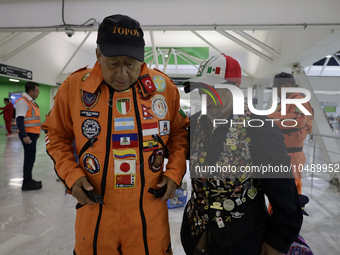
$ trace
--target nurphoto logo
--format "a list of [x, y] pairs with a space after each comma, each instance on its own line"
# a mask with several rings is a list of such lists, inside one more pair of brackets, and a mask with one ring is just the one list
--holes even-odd
[[[295, 104], [297, 108], [299, 108], [302, 113], [306, 115], [312, 115], [302, 104], [309, 101], [311, 97], [311, 93], [307, 89], [301, 88], [283, 87], [281, 90], [281, 111], [282, 115], [286, 115], [286, 104]], [[244, 115], [244, 97], [243, 93], [241, 89], [233, 85], [223, 84], [216, 84], [213, 88], [219, 88], [228, 89], [232, 93], [233, 99], [233, 115]], [[277, 104], [277, 88], [274, 86], [272, 96], [272, 105], [270, 109], [264, 110], [259, 110], [254, 108], [253, 103], [253, 93], [252, 88], [248, 88], [247, 93], [248, 95], [247, 100], [247, 104], [250, 112], [256, 115], [266, 116], [272, 113], [276, 110]], [[259, 119], [250, 119], [247, 124], [251, 127], [260, 127], [264, 125], [263, 120]], [[202, 108], [201, 114], [206, 116], [207, 110], [207, 95], [202, 93], [202, 100], [201, 104]], [[297, 125], [297, 121], [293, 119], [286, 119], [281, 121], [281, 123], [285, 127], [294, 127]], [[287, 93], [301, 93], [305, 94], [305, 98], [299, 98], [287, 99]], [[225, 124], [229, 122], [225, 119], [214, 119], [213, 126]], [[230, 123], [231, 126], [237, 124], [242, 124], [245, 126], [246, 119], [242, 122], [238, 122]], [[271, 121], [274, 127], [274, 121], [280, 121], [279, 119], [265, 119], [265, 121]], [[285, 122], [292, 122], [292, 121], [296, 124], [292, 125], [285, 125]], [[255, 125], [251, 123], [253, 122], [260, 123], [260, 125]]]

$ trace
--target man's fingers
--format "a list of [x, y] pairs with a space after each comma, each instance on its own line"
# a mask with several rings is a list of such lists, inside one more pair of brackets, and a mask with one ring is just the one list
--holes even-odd
[[89, 191], [94, 189], [93, 188], [92, 185], [88, 182], [86, 177], [80, 177], [75, 183], [72, 188], [72, 196], [74, 196], [79, 202], [79, 203], [83, 205], [88, 204], [94, 204], [94, 203], [86, 194], [83, 189], [83, 188]]
[[75, 186], [74, 186], [72, 190], [72, 195], [78, 200], [80, 204], [84, 205], [85, 204], [91, 204], [91, 202], [93, 203], [90, 199], [85, 193], [82, 188], [83, 187]]
[[85, 190], [86, 189], [88, 191], [94, 190], [93, 189], [92, 185], [88, 182], [86, 177], [83, 178], [82, 177], [80, 181], [81, 183]]

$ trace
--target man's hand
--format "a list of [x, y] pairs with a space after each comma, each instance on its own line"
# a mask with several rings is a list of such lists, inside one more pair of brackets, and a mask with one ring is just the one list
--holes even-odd
[[161, 199], [161, 201], [166, 201], [164, 200], [170, 199], [174, 197], [175, 191], [177, 187], [177, 184], [170, 178], [164, 175], [163, 174], [162, 180], [157, 186], [158, 188], [162, 188], [166, 183], [167, 185], [167, 189], [164, 195]]
[[31, 143], [31, 140], [29, 136], [23, 138], [24, 143], [29, 144]]
[[71, 189], [72, 195], [73, 196], [78, 200], [81, 205], [90, 204], [95, 204], [85, 193], [82, 189], [84, 187], [85, 190], [89, 191], [93, 190], [93, 188], [89, 182], [88, 182], [86, 177], [84, 176], [82, 177], [80, 177], [74, 184]]
[[276, 250], [268, 244], [265, 241], [262, 245], [260, 255], [281, 255], [281, 253], [280, 252]]

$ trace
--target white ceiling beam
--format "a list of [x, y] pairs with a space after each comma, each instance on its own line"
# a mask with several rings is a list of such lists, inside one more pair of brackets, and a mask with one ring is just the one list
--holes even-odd
[[321, 76], [330, 59], [330, 57], [326, 57], [326, 59], [322, 68], [319, 74], [319, 76]]
[[182, 55], [181, 53], [177, 52], [177, 55], [185, 61], [191, 65], [198, 69], [198, 67], [193, 64]]
[[223, 52], [207, 40], [202, 36], [195, 31], [192, 30], [191, 32], [194, 34], [207, 44], [218, 52], [221, 53]]
[[6, 61], [20, 52], [36, 42], [50, 33], [48, 32], [43, 32], [24, 44], [8, 54], [2, 57], [1, 61]]
[[205, 60], [197, 57], [196, 57], [181, 49], [176, 49], [177, 51], [182, 53], [182, 54], [198, 64], [202, 63], [202, 62]]
[[163, 51], [159, 48], [158, 47], [158, 51], [162, 57], [162, 62], [164, 66], [165, 60]]
[[77, 48], [76, 50], [65, 65], [61, 71], [60, 70], [59, 76], [61, 75], [70, 63], [72, 60], [76, 55], [80, 49], [87, 40], [91, 34], [93, 32], [87, 32], [87, 33], [85, 37], [81, 43]]
[[157, 52], [155, 44], [153, 31], [150, 31], [150, 36], [152, 47], [153, 52], [154, 56], [155, 64], [156, 68], [159, 69], [158, 58]]
[[271, 58], [247, 44], [235, 37], [223, 30], [216, 30], [216, 32], [217, 32], [229, 39], [237, 44], [253, 53], [259, 57], [263, 59], [268, 62], [272, 62], [274, 60]]
[[340, 60], [338, 56], [334, 54], [332, 55], [334, 59], [335, 59], [339, 66], [340, 64]]
[[[228, 24], [219, 24], [197, 25], [146, 25], [142, 26], [143, 31], [178, 31], [193, 30], [197, 31], [216, 30], [288, 30], [320, 30], [340, 29], [340, 23], [295, 23], [293, 24], [236, 24], [232, 25]], [[49, 27], [0, 27], [0, 32], [61, 32], [65, 31], [65, 26], [51, 26]], [[69, 27], [76, 31], [97, 31], [99, 27], [93, 26], [79, 26], [81, 25]]]
[[178, 68], [177, 55], [174, 49], [172, 47], [172, 52], [174, 56], [175, 65], [176, 73], [178, 72]]
[[17, 32], [12, 32], [12, 33], [4, 38], [0, 41], [0, 47], [2, 46], [16, 37], [20, 34], [22, 34]]
[[[211, 47], [215, 49], [217, 52], [222, 53], [222, 51], [220, 50], [208, 41], [203, 37], [196, 32], [194, 31], [190, 31], [193, 33], [202, 40], [206, 43]], [[249, 76], [252, 77], [252, 75], [250, 73], [245, 70], [241, 68], [241, 70]]]
[[172, 48], [169, 48], [168, 55], [168, 56], [165, 62], [163, 70], [164, 74], [166, 71], [166, 69], [168, 65], [172, 51]]
[[249, 41], [256, 45], [262, 49], [273, 55], [277, 57], [280, 57], [280, 53], [274, 49], [262, 42], [245, 32], [240, 30], [238, 30], [232, 31]]

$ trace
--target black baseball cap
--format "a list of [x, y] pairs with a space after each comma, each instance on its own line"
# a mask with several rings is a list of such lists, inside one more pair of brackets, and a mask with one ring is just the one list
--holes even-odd
[[290, 83], [294, 88], [296, 85], [296, 83], [293, 75], [289, 73], [281, 72], [283, 73], [278, 74], [274, 76], [273, 87], [277, 87], [284, 83]]
[[139, 22], [132, 18], [126, 15], [116, 14], [105, 18], [100, 25], [98, 31], [97, 42], [103, 55], [107, 57], [120, 56], [129, 56], [134, 58], [142, 62], [144, 61], [144, 48], [145, 44], [143, 36], [144, 35]]

